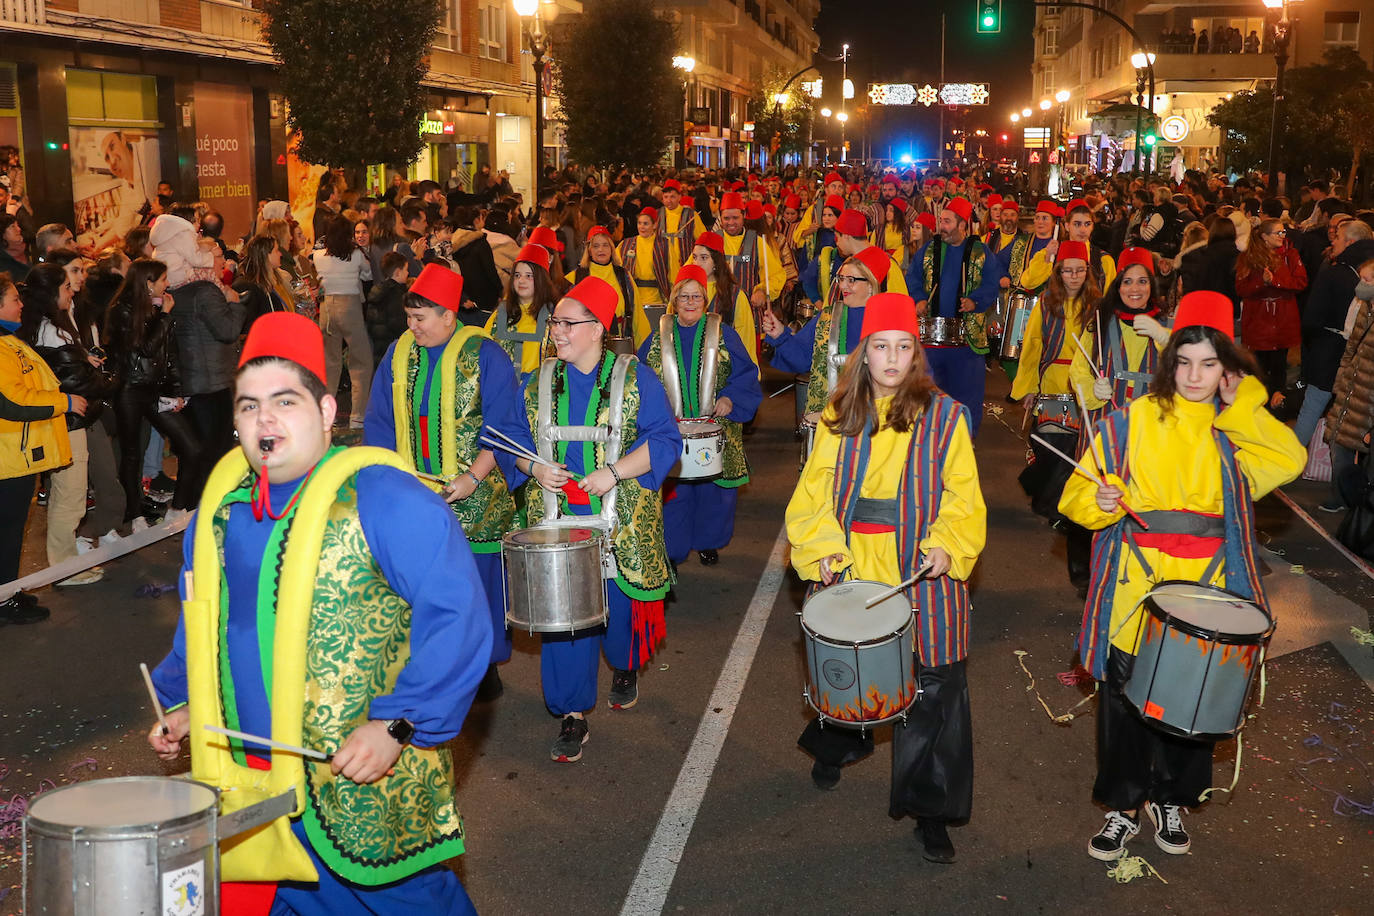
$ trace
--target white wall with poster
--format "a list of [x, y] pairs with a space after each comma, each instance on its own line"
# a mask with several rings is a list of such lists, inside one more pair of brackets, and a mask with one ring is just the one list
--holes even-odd
[[142, 129], [71, 126], [69, 130], [74, 208], [74, 231], [80, 248], [95, 250], [121, 242], [128, 231], [141, 223], [151, 207], [160, 177], [160, 147], [156, 129]]
[[252, 90], [241, 87], [197, 81], [194, 85], [194, 117], [196, 164], [200, 193], [199, 197], [224, 217], [223, 241], [232, 246], [251, 229], [256, 203], [254, 188], [253, 161], [254, 142]]

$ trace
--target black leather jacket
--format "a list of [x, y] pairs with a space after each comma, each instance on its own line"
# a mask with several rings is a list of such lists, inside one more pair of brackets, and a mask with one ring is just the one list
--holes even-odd
[[142, 345], [135, 347], [131, 345], [132, 304], [124, 301], [113, 303], [107, 318], [105, 340], [107, 350], [126, 386], [133, 387], [156, 387], [162, 396], [173, 397], [179, 396], [179, 364], [176, 344], [175, 321], [159, 309], [154, 311], [144, 330]]
[[55, 348], [43, 347], [35, 348], [52, 370], [59, 381], [60, 390], [64, 393], [84, 397], [89, 402], [85, 416], [79, 416], [74, 413], [66, 413], [67, 428], [71, 430], [88, 428], [95, 422], [118, 390], [118, 381], [90, 363], [85, 350], [74, 343]]

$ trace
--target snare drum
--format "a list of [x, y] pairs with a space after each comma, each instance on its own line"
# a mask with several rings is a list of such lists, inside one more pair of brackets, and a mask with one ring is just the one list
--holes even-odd
[[805, 601], [800, 617], [807, 662], [807, 683], [802, 696], [819, 715], [822, 725], [829, 723], [862, 731], [904, 717], [918, 694], [914, 652], [915, 618], [907, 597], [901, 592], [867, 609], [864, 602], [890, 589], [890, 585], [855, 579], [817, 591]]
[[799, 469], [804, 469], [809, 456], [813, 452], [817, 425], [804, 418], [796, 431], [801, 441], [801, 449]]
[[684, 480], [708, 480], [719, 476], [723, 472], [724, 432], [718, 421], [708, 420], [679, 421], [678, 426], [682, 441], [681, 461], [669, 475]]
[[962, 316], [952, 318], [924, 316], [918, 319], [918, 326], [921, 344], [926, 347], [957, 347], [965, 344], [964, 321]]
[[1267, 612], [1252, 602], [1219, 588], [1183, 581], [1163, 581], [1143, 601], [1145, 620], [1132, 672], [1123, 687], [1124, 695], [1147, 721], [1172, 735], [1218, 741], [1233, 736], [1244, 722], [1245, 708], [1257, 668], [1262, 664], [1275, 624]]
[[1081, 427], [1080, 411], [1073, 395], [1067, 394], [1037, 394], [1034, 408], [1038, 425], [1050, 427], [1046, 432], [1077, 433]]
[[607, 552], [605, 536], [600, 530], [584, 527], [539, 526], [509, 533], [502, 538], [502, 561], [507, 603], [506, 620], [510, 626], [530, 632], [572, 633], [606, 624], [607, 596], [603, 568], [603, 553]]
[[1002, 343], [999, 355], [1002, 359], [1013, 360], [1019, 359], [1028, 321], [1034, 306], [1039, 302], [1039, 296], [1019, 289], [1010, 293], [1006, 310], [1006, 317], [1002, 337]]

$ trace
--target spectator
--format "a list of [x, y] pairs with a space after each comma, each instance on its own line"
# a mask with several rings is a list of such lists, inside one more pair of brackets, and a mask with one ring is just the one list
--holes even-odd
[[1300, 319], [1296, 293], [1307, 286], [1307, 275], [1295, 248], [1286, 242], [1286, 230], [1278, 220], [1264, 220], [1255, 228], [1249, 247], [1237, 260], [1236, 290], [1241, 299], [1241, 342], [1254, 353], [1264, 374], [1264, 381], [1270, 393], [1271, 409], [1281, 405], [1287, 382], [1288, 350], [1301, 345]]
[[315, 243], [320, 243], [324, 236], [331, 220], [339, 214], [340, 199], [338, 185], [332, 173], [326, 173], [321, 176], [317, 193], [312, 225], [312, 237]]
[[496, 307], [503, 290], [503, 284], [495, 263], [493, 250], [485, 234], [474, 226], [477, 212], [473, 207], [459, 207], [454, 213], [456, 227], [452, 241], [453, 255], [464, 278], [463, 297], [476, 305], [484, 314], [480, 319], [464, 317], [464, 323], [485, 323], [486, 316]]
[[1209, 41], [1209, 31], [1205, 28], [1198, 34], [1197, 41], [1197, 54], [1206, 54], [1210, 52]]
[[[18, 289], [7, 274], [0, 273], [0, 583], [18, 579], [24, 532], [38, 474], [58, 470], [71, 462], [69, 438], [64, 416], [68, 412], [79, 416], [85, 413], [88, 403], [79, 395], [69, 396], [60, 392], [58, 380], [41, 357], [16, 335], [22, 317], [22, 304]], [[46, 619], [50, 612], [21, 591], [0, 603], [0, 622], [7, 624], [30, 624]]]
[[76, 247], [74, 238], [70, 229], [61, 223], [49, 223], [39, 228], [34, 238], [34, 263], [41, 263], [47, 259], [48, 253], [56, 249], [72, 249]]
[[[178, 395], [186, 400], [185, 413], [203, 450], [200, 468], [206, 476], [221, 457], [234, 447], [232, 389], [237, 360], [237, 342], [244, 325], [244, 308], [236, 293], [229, 299], [217, 283], [207, 280], [196, 280], [174, 290], [175, 300], [170, 316], [173, 321], [178, 353], [195, 355], [180, 362]], [[190, 482], [187, 490], [197, 502], [205, 484], [203, 479]]]
[[0, 213], [0, 270], [14, 282], [22, 282], [26, 277], [31, 267], [28, 250], [18, 218], [12, 215]]
[[1202, 253], [1199, 278], [1200, 288], [1225, 294], [1239, 308], [1235, 289], [1236, 263], [1239, 252], [1236, 243], [1235, 225], [1229, 218], [1214, 213], [1207, 222], [1208, 242]]
[[404, 256], [397, 251], [389, 251], [382, 256], [379, 276], [384, 278], [374, 284], [368, 296], [366, 312], [367, 330], [373, 353], [374, 365], [380, 366], [388, 347], [407, 330], [407, 318], [404, 306], [404, 300], [409, 281], [408, 264]]
[[473, 225], [483, 231], [492, 250], [494, 262], [501, 279], [503, 289], [509, 283], [510, 275], [519, 247], [510, 233], [511, 229], [508, 212], [504, 206], [499, 205], [476, 220]]
[[169, 289], [175, 289], [194, 280], [210, 280], [214, 259], [214, 252], [219, 249], [214, 240], [197, 237], [194, 224], [182, 216], [167, 214], [157, 218], [151, 227], [150, 240], [153, 246], [153, 258], [167, 265]]
[[250, 240], [244, 249], [233, 288], [239, 295], [243, 313], [243, 324], [239, 332], [243, 334], [256, 318], [270, 311], [293, 311], [294, 301], [290, 275], [282, 269], [281, 250], [274, 240], [268, 237], [259, 236]]
[[149, 226], [139, 226], [130, 230], [124, 239], [122, 249], [126, 257], [131, 261], [143, 258], [151, 259], [153, 250], [150, 238], [151, 232]]
[[1194, 222], [1185, 227], [1182, 245], [1178, 255], [1169, 262], [1173, 264], [1172, 271], [1178, 274], [1173, 299], [1174, 303], [1183, 295], [1202, 288], [1203, 276], [1206, 259], [1206, 250], [1209, 239], [1206, 227], [1202, 222]]
[[327, 226], [323, 240], [324, 247], [312, 253], [316, 271], [320, 279], [322, 297], [319, 320], [325, 341], [327, 388], [331, 396], [336, 394], [346, 343], [351, 386], [350, 428], [362, 429], [373, 371], [373, 361], [362, 308], [363, 282], [373, 278], [367, 257], [354, 244], [352, 226], [346, 218], [338, 217]]
[[1243, 51], [1248, 54], [1253, 53], [1259, 53], [1260, 49], [1260, 38], [1256, 31], [1252, 30], [1244, 39]]
[[[1331, 495], [1326, 504], [1330, 506], [1354, 505], [1342, 486], [1345, 479], [1351, 477], [1357, 453], [1368, 456], [1370, 450], [1369, 435], [1374, 426], [1374, 339], [1368, 336], [1374, 321], [1374, 260], [1361, 263], [1347, 341], [1334, 383], [1332, 405], [1325, 434], [1331, 450]], [[1364, 474], [1360, 474], [1361, 484], [1358, 490], [1362, 492]]]

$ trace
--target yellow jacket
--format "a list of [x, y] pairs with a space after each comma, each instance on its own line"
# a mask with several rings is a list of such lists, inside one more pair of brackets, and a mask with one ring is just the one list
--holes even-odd
[[[538, 368], [542, 359], [543, 343], [530, 341], [520, 344], [520, 360], [513, 360], [518, 376], [524, 376]], [[526, 309], [522, 308], [520, 317], [514, 330], [522, 334], [533, 334], [538, 327], [536, 319], [528, 314]], [[504, 304], [498, 304], [485, 325], [486, 332], [494, 338], [496, 320], [505, 320], [506, 312]]]
[[[756, 248], [761, 262], [757, 265], [758, 283], [754, 290], [745, 291], [750, 297], [755, 290], [764, 290], [770, 301], [779, 298], [786, 280], [786, 275], [777, 253], [761, 234], [757, 238]], [[734, 236], [722, 234], [725, 255], [730, 256], [739, 255], [745, 235]]]
[[71, 463], [71, 452], [65, 416], [69, 403], [68, 396], [60, 391], [58, 381], [46, 363], [35, 351], [13, 334], [0, 331], [0, 475], [0, 479], [12, 479], [62, 467]]
[[[739, 335], [756, 366], [760, 366], [759, 341], [754, 314], [747, 296], [742, 290], [736, 290], [736, 299], [732, 326]], [[716, 297], [716, 285], [714, 280], [709, 280], [706, 294], [708, 303]]]
[[1069, 300], [1064, 308], [1067, 327], [1062, 346], [1054, 364], [1050, 365], [1042, 379], [1039, 368], [1044, 346], [1042, 334], [1043, 297], [1033, 308], [1027, 320], [1017, 374], [1012, 387], [1011, 396], [1018, 400], [1030, 394], [1070, 394], [1070, 374], [1071, 360], [1079, 352], [1073, 338], [1078, 336], [1079, 316], [1084, 306], [1079, 297]]
[[[1013, 278], [1012, 283], [1026, 289], [1038, 289], [1050, 280], [1052, 264], [1046, 255], [1047, 249], [1043, 248], [1029, 259], [1020, 279]], [[1102, 285], [1103, 292], [1112, 283], [1116, 275], [1116, 268], [1114, 260], [1110, 255], [1102, 254], [1100, 260], [1100, 266], [1104, 274]]]

